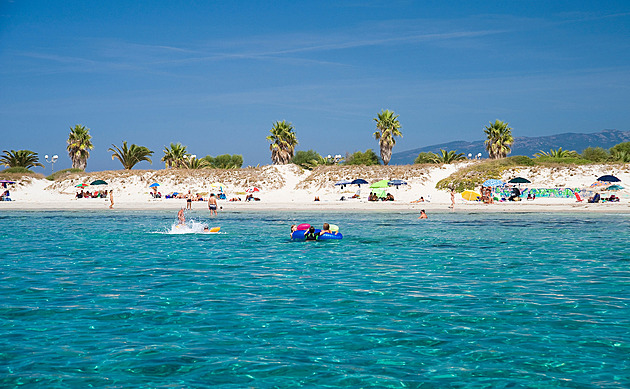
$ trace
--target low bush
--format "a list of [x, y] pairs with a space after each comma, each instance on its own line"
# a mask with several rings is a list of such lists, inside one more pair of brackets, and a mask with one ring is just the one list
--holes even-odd
[[74, 168], [70, 168], [68, 169], [64, 169], [56, 172], [46, 177], [47, 180], [54, 181], [58, 179], [69, 174], [78, 173], [82, 173], [85, 171], [82, 169]]

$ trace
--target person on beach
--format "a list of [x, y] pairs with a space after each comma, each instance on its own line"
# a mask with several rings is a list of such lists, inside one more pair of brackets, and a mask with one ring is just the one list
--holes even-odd
[[454, 209], [455, 203], [455, 189], [453, 188], [452, 187], [450, 191], [451, 201], [451, 206], [448, 208]]
[[192, 210], [192, 198], [193, 196], [190, 190], [189, 190], [187, 194], [185, 195], [187, 204], [186, 207], [187, 210]]
[[217, 210], [217, 201], [215, 196], [212, 192], [208, 200], [208, 207], [210, 211], [210, 216], [214, 215], [218, 215]]
[[180, 208], [177, 215], [178, 217], [179, 225], [183, 225], [185, 224], [185, 220], [184, 209], [182, 208]]
[[428, 219], [428, 217], [425, 212], [425, 210], [421, 210], [420, 217], [419, 215], [418, 219]]
[[110, 204], [109, 208], [112, 209], [114, 205], [114, 201], [113, 190], [111, 190], [109, 194], [110, 202]]

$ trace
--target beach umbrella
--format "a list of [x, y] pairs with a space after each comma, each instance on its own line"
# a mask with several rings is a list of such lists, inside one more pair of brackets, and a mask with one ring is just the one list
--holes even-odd
[[615, 184], [610, 186], [609, 186], [604, 189], [607, 191], [615, 191], [622, 190], [625, 188], [620, 185]]
[[482, 195], [472, 190], [467, 190], [461, 193], [462, 198], [469, 201], [476, 201], [480, 199]]
[[225, 191], [225, 185], [219, 182], [216, 182], [212, 184], [211, 185], [212, 188], [216, 188], [220, 191], [222, 192]]
[[482, 185], [488, 187], [496, 187], [505, 185], [505, 183], [497, 179], [488, 179], [490, 180], [486, 180]]
[[12, 184], [16, 183], [14, 181], [4, 180], [0, 180], [0, 183], [7, 184]]
[[370, 185], [369, 188], [375, 189], [380, 188], [386, 188], [390, 185], [388, 185], [388, 180], [381, 180]]
[[368, 184], [368, 182], [366, 180], [362, 179], [356, 179], [352, 181], [351, 184], [355, 184], [360, 186], [360, 185], [364, 184]]
[[520, 177], [516, 177], [508, 181], [508, 183], [513, 183], [520, 184], [527, 183], [531, 183], [531, 181], [525, 178]]
[[376, 194], [377, 197], [382, 198], [386, 197], [387, 194], [386, 193], [387, 189], [385, 188], [376, 188], [371, 191]]
[[597, 181], [604, 182], [619, 182], [622, 181], [618, 178], [612, 175], [605, 175], [598, 178]]
[[333, 185], [337, 186], [341, 185], [342, 186], [352, 184], [352, 181], [348, 180], [342, 180], [337, 182]]
[[88, 184], [77, 184], [79, 185], [75, 185], [75, 187], [82, 188], [84, 188], [88, 186]]
[[157, 187], [161, 185], [158, 183], [154, 183], [149, 186], [150, 187]]
[[391, 186], [395, 186], [397, 190], [400, 185], [407, 185], [407, 182], [403, 180], [396, 179], [394, 180], [388, 181], [388, 185]]
[[90, 185], [107, 185], [107, 182], [103, 180], [96, 180], [92, 182], [91, 181]]
[[251, 187], [245, 190], [247, 191], [245, 192], [250, 193], [259, 192], [260, 190], [260, 188], [256, 187]]

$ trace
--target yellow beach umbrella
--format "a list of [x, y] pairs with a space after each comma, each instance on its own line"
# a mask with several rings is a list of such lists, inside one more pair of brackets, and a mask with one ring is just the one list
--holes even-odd
[[226, 186], [223, 184], [219, 182], [214, 182], [216, 183], [211, 184], [211, 188], [216, 188], [223, 192], [224, 191], [225, 191]]
[[472, 190], [467, 190], [461, 193], [462, 197], [462, 198], [469, 201], [475, 201], [480, 199], [482, 195]]

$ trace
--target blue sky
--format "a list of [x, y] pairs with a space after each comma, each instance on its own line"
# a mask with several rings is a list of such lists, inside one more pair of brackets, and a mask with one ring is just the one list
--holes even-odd
[[243, 154], [245, 165], [270, 164], [267, 136], [274, 120], [292, 121], [299, 140], [298, 150], [313, 149], [323, 155], [376, 149], [374, 116], [382, 109], [394, 110], [400, 117], [404, 137], [397, 142], [394, 152], [450, 141], [483, 139], [483, 126], [497, 118], [509, 122], [515, 136], [535, 136], [569, 132], [594, 132], [604, 129], [630, 130], [630, 4], [626, 1], [499, 1], [471, 2], [425, 1], [150, 1], [0, 1], [0, 149], [30, 149], [41, 154], [59, 154], [56, 170], [72, 166], [65, 150], [69, 128], [80, 123], [90, 128], [95, 147], [88, 162], [88, 171], [122, 168], [106, 149], [125, 140], [154, 149], [153, 165], [143, 162], [137, 168], [161, 168], [162, 148], [172, 142], [181, 142], [196, 155]]

